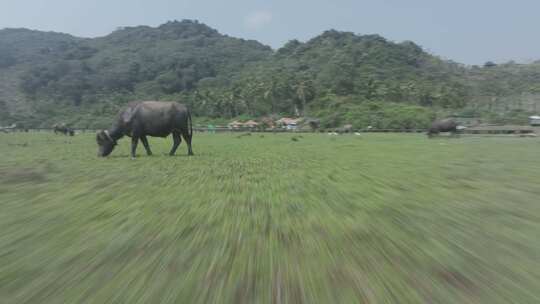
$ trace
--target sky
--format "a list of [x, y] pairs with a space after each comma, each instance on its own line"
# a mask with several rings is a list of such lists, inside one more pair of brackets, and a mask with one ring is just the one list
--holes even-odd
[[451, 1], [435, 0], [381, 0], [377, 1], [349, 0], [166, 0], [0, 0], [0, 28], [10, 28], [21, 27], [40, 30], [63, 32], [82, 37], [105, 36], [119, 27], [142, 25], [156, 26], [171, 20], [194, 19], [213, 27], [223, 34], [246, 39], [254, 39], [278, 49], [291, 39], [306, 41], [329, 29], [348, 31], [360, 34], [377, 34], [396, 42], [411, 40], [423, 47], [426, 51], [443, 58], [466, 64], [482, 64], [487, 61], [502, 62], [513, 60], [519, 62], [529, 62], [540, 59], [540, 41], [538, 37], [540, 26], [540, 0], [455, 0]]

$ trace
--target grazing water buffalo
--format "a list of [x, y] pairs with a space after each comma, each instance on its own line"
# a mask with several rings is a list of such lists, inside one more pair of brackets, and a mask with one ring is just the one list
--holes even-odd
[[67, 127], [65, 123], [59, 123], [61, 124], [57, 124], [53, 125], [53, 129], [55, 134], [61, 133], [62, 134], [67, 135], [74, 136], [74, 131], [72, 128], [68, 127]]
[[173, 137], [173, 145], [169, 155], [174, 155], [181, 142], [181, 135], [187, 143], [188, 149], [188, 155], [193, 155], [191, 143], [192, 139], [192, 125], [191, 114], [185, 105], [173, 102], [145, 101], [137, 103], [131, 103], [123, 110], [119, 112], [118, 116], [110, 129], [98, 132], [96, 138], [99, 147], [98, 152], [98, 156], [103, 157], [108, 156], [112, 151], [116, 145], [118, 140], [125, 135], [130, 136], [132, 141], [131, 150], [131, 156], [135, 158], [138, 140], [141, 140], [148, 155], [152, 155], [146, 136], [165, 137], [172, 133]]
[[17, 125], [16, 124], [12, 124], [12, 125], [4, 127], [1, 127], [0, 125], [0, 131], [6, 133], [13, 132], [17, 127]]
[[434, 121], [428, 131], [427, 135], [430, 137], [437, 135], [441, 132], [451, 132], [452, 134], [456, 134], [457, 132], [457, 123], [452, 119], [445, 119], [441, 120], [438, 120]]

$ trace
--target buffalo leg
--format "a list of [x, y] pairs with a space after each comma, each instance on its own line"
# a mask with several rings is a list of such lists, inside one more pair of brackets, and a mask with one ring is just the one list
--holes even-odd
[[173, 156], [175, 153], [178, 147], [181, 143], [181, 137], [179, 133], [175, 132], [173, 132], [173, 146], [169, 154], [171, 156]]
[[151, 156], [152, 154], [149, 144], [147, 140], [146, 136], [143, 136], [140, 138], [146, 151], [148, 156]]
[[182, 132], [182, 135], [184, 139], [185, 140], [188, 147], [188, 155], [194, 155], [192, 149], [192, 137], [188, 132], [187, 130], [186, 130]]
[[134, 136], [132, 137], [131, 154], [132, 158], [135, 158], [136, 156], [136, 150], [139, 138]]

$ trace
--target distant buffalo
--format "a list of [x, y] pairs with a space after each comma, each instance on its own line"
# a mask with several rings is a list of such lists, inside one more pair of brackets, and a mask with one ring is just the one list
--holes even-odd
[[68, 127], [67, 127], [65, 123], [58, 123], [60, 124], [56, 124], [53, 126], [53, 130], [55, 134], [62, 134], [67, 135], [74, 136], [74, 131], [72, 128]]
[[185, 105], [174, 102], [146, 101], [137, 103], [131, 103], [123, 110], [119, 112], [118, 116], [110, 129], [98, 132], [96, 138], [98, 145], [98, 156], [103, 157], [108, 156], [113, 150], [119, 139], [126, 135], [130, 137], [132, 142], [131, 149], [131, 155], [134, 159], [139, 138], [142, 142], [148, 155], [152, 155], [146, 136], [165, 137], [172, 133], [173, 137], [173, 145], [169, 155], [174, 155], [181, 142], [181, 135], [187, 143], [188, 149], [188, 155], [193, 155], [191, 143], [193, 134], [192, 127], [192, 121], [190, 112]]
[[0, 131], [5, 133], [9, 133], [14, 131], [17, 127], [17, 125], [16, 124], [12, 124], [12, 125], [4, 127], [1, 127], [0, 125]]
[[458, 124], [452, 119], [444, 119], [442, 120], [438, 120], [434, 121], [428, 131], [427, 135], [430, 137], [437, 135], [442, 132], [450, 132], [454, 135], [455, 134], [457, 134], [457, 128]]
[[340, 130], [340, 132], [345, 133], [351, 133], [353, 130], [353, 125], [351, 124], [347, 124], [343, 126]]
[[307, 119], [306, 122], [307, 126], [308, 125], [312, 131], [315, 131], [319, 129], [320, 127], [320, 120], [318, 119]]

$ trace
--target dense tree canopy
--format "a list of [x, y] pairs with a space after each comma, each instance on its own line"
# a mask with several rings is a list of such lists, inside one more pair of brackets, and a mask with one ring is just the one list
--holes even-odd
[[[537, 105], [540, 92], [540, 63], [526, 65], [486, 63], [484, 67], [468, 67], [430, 55], [413, 42], [394, 43], [376, 35], [362, 35], [330, 30], [306, 42], [292, 40], [276, 51], [257, 42], [229, 37], [197, 21], [185, 20], [168, 22], [156, 28], [145, 26], [120, 28], [108, 36], [92, 39], [83, 39], [64, 34], [16, 29], [0, 30], [0, 105], [4, 112], [0, 117], [1, 122], [13, 121], [15, 116], [32, 124], [42, 124], [61, 119], [88, 126], [99, 126], [126, 102], [135, 99], [174, 99], [189, 104], [197, 116], [209, 119], [255, 118], [273, 115], [292, 115], [320, 118], [324, 127], [334, 127], [344, 124], [399, 128], [424, 128], [437, 113], [493, 117], [504, 120], [507, 115], [523, 117]], [[528, 93], [529, 99], [511, 99]]]

